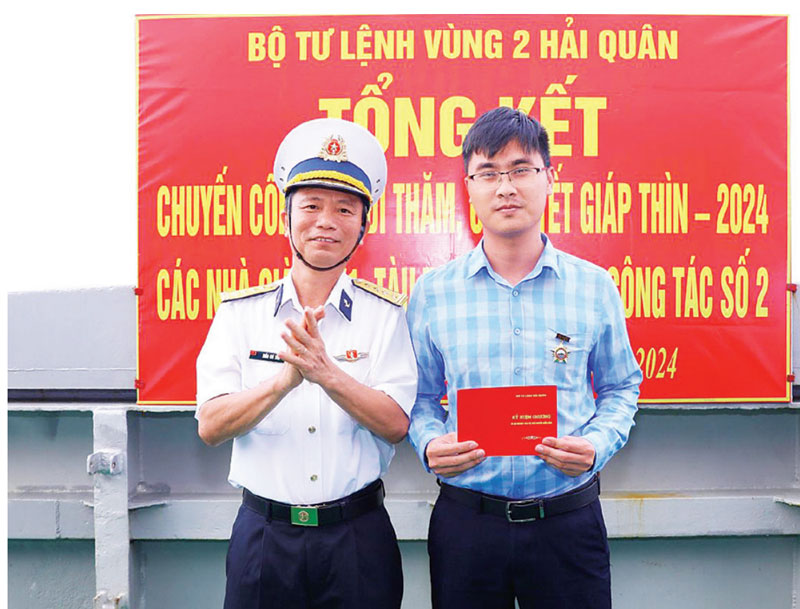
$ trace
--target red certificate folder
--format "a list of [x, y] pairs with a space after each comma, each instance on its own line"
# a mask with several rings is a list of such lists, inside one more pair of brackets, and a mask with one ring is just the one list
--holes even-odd
[[537, 455], [534, 449], [547, 436], [557, 437], [557, 386], [513, 386], [506, 387], [465, 389], [457, 391], [457, 441], [475, 441], [487, 456]]

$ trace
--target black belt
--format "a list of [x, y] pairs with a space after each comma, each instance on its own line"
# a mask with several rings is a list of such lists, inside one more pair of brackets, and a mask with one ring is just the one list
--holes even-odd
[[515, 501], [493, 496], [440, 482], [440, 491], [441, 495], [481, 512], [505, 518], [510, 522], [527, 522], [546, 518], [576, 510], [589, 504], [599, 497], [599, 478], [595, 475], [589, 482], [573, 490], [558, 496], [547, 498]]
[[385, 493], [382, 481], [379, 479], [361, 490], [335, 502], [310, 505], [292, 505], [263, 498], [253, 494], [245, 488], [243, 492], [243, 504], [268, 518], [283, 521], [299, 526], [319, 526], [331, 524], [357, 517], [379, 507], [383, 504]]

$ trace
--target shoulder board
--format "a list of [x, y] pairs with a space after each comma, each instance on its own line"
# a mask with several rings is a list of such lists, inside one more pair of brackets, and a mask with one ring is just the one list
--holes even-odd
[[379, 286], [363, 279], [358, 278], [354, 278], [353, 283], [355, 286], [372, 294], [397, 306], [401, 306], [404, 305], [407, 299], [405, 295]]
[[221, 293], [220, 298], [222, 302], [227, 302], [273, 292], [279, 288], [282, 282], [278, 281], [267, 285], [263, 285], [255, 286], [235, 291]]

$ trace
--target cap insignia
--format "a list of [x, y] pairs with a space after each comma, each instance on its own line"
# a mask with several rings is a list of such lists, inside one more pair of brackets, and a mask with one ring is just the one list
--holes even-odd
[[324, 141], [320, 152], [319, 157], [325, 160], [339, 162], [348, 161], [344, 137], [331, 135]]

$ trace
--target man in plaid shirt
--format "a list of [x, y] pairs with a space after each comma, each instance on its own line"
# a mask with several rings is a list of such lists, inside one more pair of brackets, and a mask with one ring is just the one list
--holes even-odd
[[[436, 474], [442, 488], [429, 524], [429, 547], [434, 608], [512, 608], [516, 599], [520, 607], [600, 609], [611, 606], [608, 544], [600, 506], [597, 473], [625, 443], [633, 423], [642, 375], [629, 344], [620, 295], [606, 270], [556, 249], [539, 227], [554, 180], [547, 134], [536, 120], [517, 110], [498, 108], [480, 116], [465, 138], [463, 153], [470, 202], [483, 225], [483, 239], [473, 251], [423, 276], [415, 286], [407, 313], [418, 365], [418, 391], [408, 435], [427, 470]], [[546, 437], [535, 447], [536, 455], [488, 458], [478, 444], [468, 439], [456, 440], [459, 388], [556, 385], [559, 437]], [[449, 404], [448, 411], [439, 404], [446, 391]]]

